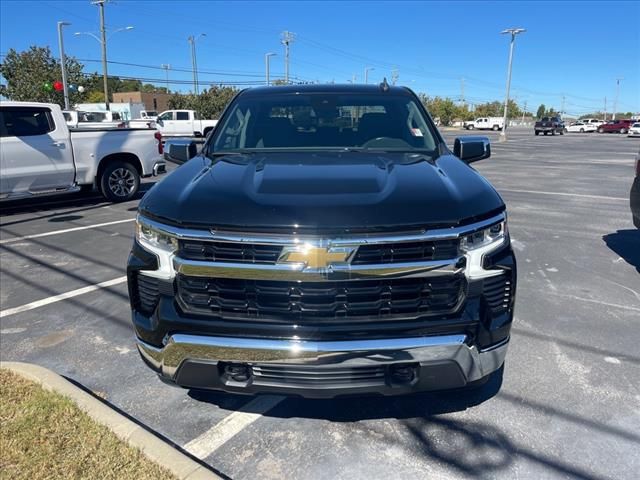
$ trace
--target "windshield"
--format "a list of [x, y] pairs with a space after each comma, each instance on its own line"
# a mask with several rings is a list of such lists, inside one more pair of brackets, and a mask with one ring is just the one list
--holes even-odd
[[436, 144], [425, 118], [415, 100], [411, 96], [386, 94], [309, 93], [239, 97], [225, 114], [222, 126], [213, 140], [213, 152], [238, 151], [297, 150], [372, 149], [390, 151], [435, 150]]

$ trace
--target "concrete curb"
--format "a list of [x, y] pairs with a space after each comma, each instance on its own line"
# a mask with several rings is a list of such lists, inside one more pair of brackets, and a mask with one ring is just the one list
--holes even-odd
[[45, 368], [31, 364], [19, 362], [0, 362], [0, 368], [5, 368], [42, 386], [45, 390], [54, 392], [70, 398], [77, 406], [94, 420], [110, 429], [116, 436], [131, 446], [138, 449], [152, 461], [162, 466], [178, 478], [182, 480], [212, 480], [221, 478], [214, 473], [167, 442], [158, 437], [59, 375]]

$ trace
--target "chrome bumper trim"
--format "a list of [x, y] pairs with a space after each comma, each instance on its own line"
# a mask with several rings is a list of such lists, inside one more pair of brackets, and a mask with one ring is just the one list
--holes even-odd
[[316, 365], [349, 367], [381, 365], [412, 362], [427, 364], [445, 361], [456, 361], [468, 382], [480, 379], [501, 367], [504, 361], [508, 345], [508, 340], [485, 351], [478, 351], [476, 347], [467, 345], [465, 335], [451, 335], [427, 337], [342, 341], [307, 341], [222, 337], [177, 334], [168, 338], [164, 347], [157, 348], [137, 339], [138, 349], [147, 362], [159, 373], [172, 380], [184, 360], [198, 360], [207, 362], [228, 361], [252, 364], [283, 364]]
[[142, 221], [155, 229], [176, 237], [180, 239], [190, 239], [206, 241], [259, 244], [268, 245], [297, 246], [304, 244], [315, 247], [344, 247], [377, 244], [409, 242], [436, 240], [456, 239], [503, 221], [506, 217], [505, 213], [501, 213], [491, 218], [463, 226], [447, 228], [432, 229], [394, 234], [374, 233], [367, 235], [359, 235], [328, 237], [299, 234], [281, 235], [277, 234], [243, 233], [231, 232], [213, 229], [187, 229], [160, 223], [145, 217], [141, 217]]
[[308, 281], [339, 280], [357, 280], [393, 278], [402, 278], [455, 275], [463, 272], [466, 264], [465, 256], [446, 260], [404, 263], [365, 265], [335, 264], [325, 268], [310, 268], [304, 263], [261, 264], [185, 260], [178, 257], [173, 257], [174, 272], [185, 275], [199, 277], [222, 278], [232, 278], [254, 280]]

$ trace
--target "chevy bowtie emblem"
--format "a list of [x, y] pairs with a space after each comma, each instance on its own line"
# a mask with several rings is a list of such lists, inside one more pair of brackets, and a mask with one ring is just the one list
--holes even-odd
[[338, 263], [348, 263], [351, 259], [356, 247], [320, 247], [302, 245], [291, 247], [284, 247], [277, 263], [292, 263], [305, 264], [306, 268], [317, 269], [328, 268], [330, 265]]

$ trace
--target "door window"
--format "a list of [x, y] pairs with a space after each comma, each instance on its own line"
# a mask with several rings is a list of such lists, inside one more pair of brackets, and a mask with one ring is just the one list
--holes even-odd
[[158, 120], [167, 121], [172, 120], [173, 118], [173, 112], [166, 112], [164, 113], [158, 117]]
[[0, 136], [5, 137], [15, 137], [44, 135], [56, 129], [49, 109], [40, 107], [5, 107], [0, 110]]
[[176, 112], [176, 120], [189, 120], [189, 113], [185, 111], [180, 111]]

